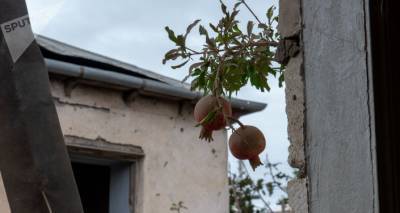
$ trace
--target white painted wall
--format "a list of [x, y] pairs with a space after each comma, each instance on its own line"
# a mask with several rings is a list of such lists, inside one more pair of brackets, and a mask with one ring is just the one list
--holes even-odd
[[[142, 164], [142, 183], [138, 187], [141, 192], [138, 206], [142, 213], [151, 213], [170, 212], [171, 205], [182, 200], [188, 209], [182, 212], [199, 213], [221, 213], [228, 212], [229, 201], [227, 173], [227, 148], [226, 144], [227, 138], [226, 132], [221, 131], [214, 135], [215, 142], [207, 143], [198, 139], [200, 129], [194, 127], [195, 123], [192, 114], [193, 106], [185, 105], [181, 113], [178, 113], [179, 106], [177, 102], [159, 99], [138, 97], [129, 107], [124, 103], [120, 92], [96, 87], [80, 86], [73, 90], [71, 98], [64, 96], [63, 84], [52, 79], [51, 87], [64, 135], [69, 135], [92, 139], [102, 138], [110, 142], [118, 144], [129, 144], [141, 146], [146, 154]], [[7, 203], [3, 188], [1, 183], [0, 188], [0, 212], [3, 213]]]

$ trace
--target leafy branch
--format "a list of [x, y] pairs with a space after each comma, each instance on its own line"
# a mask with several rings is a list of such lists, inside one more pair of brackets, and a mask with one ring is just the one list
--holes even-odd
[[[253, 180], [250, 176], [250, 174], [247, 168], [242, 161], [239, 161], [239, 170], [237, 174], [229, 173], [230, 193], [230, 213], [242, 212], [251, 213], [263, 212], [272, 213], [273, 211], [271, 205], [267, 200], [267, 195], [270, 196], [274, 194], [276, 189], [280, 190], [284, 195], [284, 197], [278, 201], [277, 205], [281, 205], [283, 213], [287, 208], [288, 202], [286, 188], [282, 185], [292, 178], [292, 177], [280, 171], [278, 167], [279, 163], [272, 164], [267, 158], [266, 160], [267, 164], [264, 166], [268, 169], [269, 173], [265, 175], [270, 176], [271, 181], [265, 182], [265, 178], [256, 180]], [[254, 201], [257, 200], [261, 201], [263, 204], [263, 207], [255, 206]]]
[[[279, 40], [279, 36], [274, 27], [279, 18], [275, 15], [275, 7], [273, 6], [268, 9], [266, 13], [266, 21], [262, 22], [248, 5], [245, 0], [239, 0], [229, 12], [226, 5], [220, 0], [223, 17], [216, 23], [209, 23], [207, 28], [200, 24], [201, 20], [196, 20], [188, 26], [185, 33], [178, 35], [168, 27], [165, 28], [168, 34], [169, 39], [177, 46], [166, 53], [162, 63], [166, 64], [169, 61], [181, 60], [183, 61], [171, 66], [172, 69], [177, 69], [190, 64], [188, 70], [188, 74], [183, 81], [185, 81], [189, 78], [193, 78], [191, 85], [191, 90], [199, 90], [207, 94], [211, 93], [216, 96], [230, 96], [238, 91], [248, 83], [257, 89], [263, 91], [269, 91], [270, 87], [268, 83], [268, 79], [270, 75], [278, 77], [280, 87], [284, 79], [283, 76], [284, 67], [280, 66], [273, 66], [276, 47]], [[195, 50], [187, 45], [187, 38], [192, 31], [197, 25], [199, 34], [206, 40], [201, 50]], [[240, 11], [239, 9], [242, 5], [253, 14], [258, 24], [248, 20], [246, 30], [240, 29], [237, 17]]]

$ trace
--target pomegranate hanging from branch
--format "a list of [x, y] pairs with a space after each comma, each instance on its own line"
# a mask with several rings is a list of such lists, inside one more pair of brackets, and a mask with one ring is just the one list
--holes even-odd
[[[279, 36], [274, 27], [278, 20], [274, 13], [275, 7], [271, 7], [267, 10], [265, 23], [258, 18], [244, 0], [239, 0], [230, 12], [226, 5], [220, 0], [223, 17], [215, 24], [209, 23], [210, 32], [201, 24], [198, 28], [199, 34], [205, 38], [205, 42], [201, 50], [195, 50], [187, 45], [186, 41], [189, 34], [201, 21], [197, 20], [188, 26], [184, 34], [176, 35], [174, 31], [166, 27], [169, 39], [175, 43], [176, 47], [165, 54], [163, 65], [168, 61], [183, 60], [180, 64], [171, 66], [174, 70], [190, 64], [188, 73], [183, 82], [191, 78], [191, 90], [203, 91], [204, 97], [199, 100], [194, 109], [194, 115], [195, 119], [201, 127], [200, 138], [210, 142], [212, 138], [212, 132], [226, 128], [232, 129], [233, 133], [229, 141], [232, 154], [239, 159], [249, 159], [253, 169], [262, 164], [258, 157], [265, 147], [265, 138], [261, 131], [252, 126], [245, 126], [232, 117], [232, 109], [229, 100], [232, 94], [236, 93], [243, 87], [248, 84], [263, 92], [271, 90], [267, 80], [271, 76], [278, 78], [280, 87], [284, 80], [284, 67], [275, 62], [274, 58], [279, 39]], [[256, 19], [256, 23], [248, 21], [245, 32], [240, 28], [237, 16], [242, 5], [251, 12]], [[241, 127], [236, 130], [233, 125], [235, 123], [239, 123]]]

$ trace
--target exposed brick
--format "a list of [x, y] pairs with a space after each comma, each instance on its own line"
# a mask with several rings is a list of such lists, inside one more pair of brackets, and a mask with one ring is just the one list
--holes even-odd
[[305, 178], [301, 179], [297, 179], [289, 181], [288, 186], [289, 205], [292, 209], [292, 213], [308, 213], [308, 206], [307, 199], [308, 201], [307, 188], [307, 180], [308, 179]]
[[279, 5], [279, 19], [278, 30], [282, 37], [283, 38], [289, 38], [298, 35], [301, 29], [301, 7], [300, 0], [280, 0]]
[[293, 167], [303, 169], [305, 165], [304, 144], [304, 112], [305, 114], [304, 87], [303, 64], [302, 54], [299, 54], [295, 57], [290, 59], [285, 72], [286, 91], [285, 89], [286, 97], [286, 110], [288, 118], [288, 134], [290, 143], [289, 150], [289, 164]]

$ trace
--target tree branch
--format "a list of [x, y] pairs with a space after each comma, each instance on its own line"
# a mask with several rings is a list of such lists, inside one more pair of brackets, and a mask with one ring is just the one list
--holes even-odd
[[213, 50], [209, 51], [204, 51], [200, 52], [192, 50], [188, 48], [186, 48], [190, 50], [194, 53], [190, 53], [189, 52], [190, 56], [204, 54], [204, 53], [219, 52], [228, 51], [232, 51], [243, 48], [244, 47], [262, 47], [269, 46], [276, 47], [278, 46], [278, 42], [270, 41], [262, 41], [260, 42], [252, 42], [242, 46], [237, 45], [235, 46], [222, 49]]
[[[271, 213], [273, 213], [274, 212], [272, 208], [271, 208], [269, 203], [265, 200], [263, 195], [261, 194], [259, 190], [256, 190], [260, 197], [260, 199], [265, 205]], [[250, 177], [250, 174], [246, 166], [244, 164], [243, 166], [245, 169], [245, 171], [248, 177]], [[243, 161], [239, 160], [239, 164], [243, 164]]]
[[241, 0], [241, 1], [252, 14], [258, 22], [260, 24], [264, 24], [264, 23], [260, 21], [260, 20], [256, 14], [254, 12], [249, 6], [245, 0]]
[[280, 182], [277, 181], [274, 174], [272, 169], [272, 165], [269, 160], [267, 155], [266, 157], [266, 164], [270, 172], [271, 178], [272, 176], [273, 183], [275, 183], [275, 184], [282, 192], [287, 193], [287, 190], [280, 186]]

